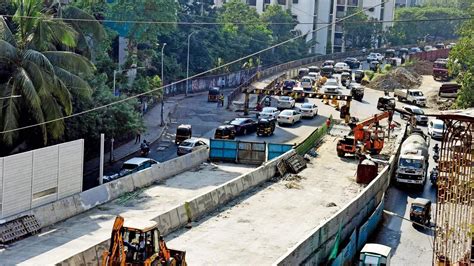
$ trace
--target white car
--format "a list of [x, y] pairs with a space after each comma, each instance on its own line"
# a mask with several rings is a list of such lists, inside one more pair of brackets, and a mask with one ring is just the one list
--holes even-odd
[[264, 119], [276, 118], [280, 112], [277, 108], [273, 107], [264, 107], [260, 113], [259, 114], [259, 118]]
[[400, 115], [402, 119], [409, 119], [412, 114], [413, 116], [414, 115], [416, 120], [416, 124], [427, 125], [428, 123], [428, 117], [424, 115], [424, 111], [420, 108], [416, 106], [406, 105], [404, 106], [403, 107], [403, 111], [404, 110], [410, 114], [410, 115], [406, 115], [402, 113]]
[[277, 120], [277, 121], [279, 125], [285, 124], [289, 124], [293, 125], [297, 122], [301, 120], [301, 113], [297, 111], [288, 109], [285, 110], [284, 110], [278, 115]]
[[310, 72], [309, 74], [308, 72], [308, 77], [310, 77], [317, 81], [320, 77], [320, 74], [317, 72]]
[[335, 73], [342, 73], [344, 70], [349, 71], [350, 71], [350, 68], [348, 64], [343, 62], [339, 62], [335, 64], [334, 69]]
[[328, 79], [324, 85], [322, 86], [322, 90], [324, 93], [331, 94], [340, 94], [340, 91], [341, 87], [336, 79]]
[[150, 158], [134, 157], [124, 162], [121, 168], [118, 173], [112, 175], [106, 176], [103, 177], [104, 182], [109, 182], [119, 178], [151, 167], [153, 165], [158, 164], [158, 162]]
[[370, 53], [367, 57], [367, 62], [376, 61], [377, 61], [381, 62], [384, 58], [384, 56], [382, 54], [378, 53]]
[[315, 80], [315, 79], [309, 76], [305, 76], [301, 78], [300, 85], [303, 89], [309, 89], [311, 90], [316, 81]]
[[435, 120], [431, 120], [428, 125], [428, 134], [434, 139], [441, 139], [443, 136], [444, 123], [443, 121], [438, 119], [433, 119]]
[[208, 147], [208, 145], [205, 140], [196, 138], [190, 138], [192, 139], [188, 139], [180, 143], [177, 150], [177, 155], [179, 156], [187, 154], [197, 150], [203, 147]]
[[302, 117], [306, 117], [313, 118], [318, 115], [318, 107], [314, 104], [308, 103], [304, 103], [299, 107]]
[[277, 107], [279, 109], [291, 109], [295, 107], [295, 101], [292, 97], [286, 96], [281, 96], [278, 98]]

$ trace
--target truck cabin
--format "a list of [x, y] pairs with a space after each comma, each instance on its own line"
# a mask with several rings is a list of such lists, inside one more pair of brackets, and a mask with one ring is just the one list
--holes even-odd
[[447, 61], [443, 60], [436, 60], [433, 64], [433, 70], [437, 69], [438, 70], [443, 70], [447, 71], [448, 69], [447, 65]]
[[367, 265], [388, 266], [390, 265], [391, 253], [391, 248], [385, 245], [368, 243], [363, 248], [360, 253], [359, 260], [359, 266]]
[[157, 227], [157, 223], [153, 221], [131, 220], [126, 220], [121, 231], [122, 231], [122, 236], [125, 248], [126, 259], [126, 263], [143, 263], [147, 259], [160, 252], [159, 242], [160, 240], [160, 233]]

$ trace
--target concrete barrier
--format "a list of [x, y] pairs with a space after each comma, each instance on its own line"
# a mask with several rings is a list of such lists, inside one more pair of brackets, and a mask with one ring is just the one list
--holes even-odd
[[43, 205], [11, 217], [7, 217], [6, 221], [11, 220], [24, 215], [34, 215], [42, 227], [46, 227], [74, 216], [102, 204], [106, 203], [119, 197], [125, 193], [133, 191], [139, 188], [148, 186], [155, 182], [164, 180], [178, 174], [197, 167], [208, 159], [208, 149], [202, 149], [195, 152], [167, 161], [144, 170], [121, 178], [54, 202]]
[[298, 265], [302, 264], [309, 265], [319, 265], [325, 263], [330, 253], [335, 241], [339, 228], [341, 228], [341, 239], [347, 239], [354, 230], [360, 226], [370, 213], [374, 211], [376, 206], [381, 202], [384, 193], [387, 189], [393, 176], [397, 163], [403, 136], [403, 131], [397, 139], [395, 146], [397, 149], [394, 155], [390, 156], [389, 163], [367, 187], [354, 199], [321, 225], [313, 230], [290, 250], [276, 261], [273, 265]]

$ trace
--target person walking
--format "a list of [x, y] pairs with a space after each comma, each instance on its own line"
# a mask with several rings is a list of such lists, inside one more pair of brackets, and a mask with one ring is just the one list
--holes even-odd
[[224, 96], [222, 92], [219, 97], [219, 101], [222, 108], [224, 105]]
[[135, 144], [140, 143], [141, 139], [141, 134], [140, 130], [137, 130], [136, 134], [135, 143]]

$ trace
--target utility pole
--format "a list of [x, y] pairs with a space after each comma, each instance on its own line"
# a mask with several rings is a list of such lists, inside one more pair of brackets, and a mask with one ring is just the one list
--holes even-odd
[[100, 185], [103, 184], [103, 180], [104, 162], [104, 144], [105, 136], [102, 132], [100, 135], [100, 158], [99, 175], [99, 183]]
[[187, 58], [187, 70], [186, 83], [185, 96], [189, 95], [188, 94], [189, 82], [189, 70], [190, 52], [190, 39], [193, 34], [197, 32], [195, 31], [188, 35]]
[[164, 126], [164, 113], [163, 115], [164, 109], [164, 96], [165, 92], [164, 87], [164, 71], [163, 73], [164, 65], [164, 49], [166, 45], [166, 43], [163, 43], [161, 54], [161, 77], [162, 87], [161, 112], [161, 121], [160, 126]]

